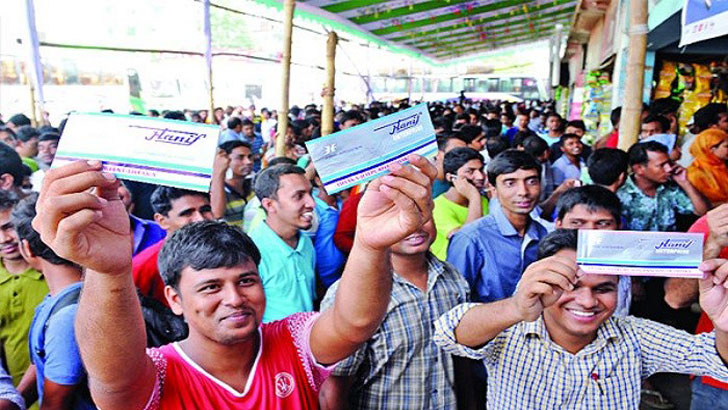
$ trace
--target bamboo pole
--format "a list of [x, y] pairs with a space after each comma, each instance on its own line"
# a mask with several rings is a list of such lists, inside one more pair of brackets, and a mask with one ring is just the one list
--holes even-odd
[[214, 90], [212, 74], [212, 47], [210, 9], [210, 0], [204, 0], [203, 6], [204, 22], [205, 52], [205, 57], [207, 76], [209, 91], [209, 110], [206, 122], [213, 124], [217, 124], [214, 111], [214, 103], [213, 90]]
[[623, 107], [619, 129], [619, 140], [618, 147], [623, 150], [628, 150], [630, 146], [637, 142], [641, 126], [641, 119], [644, 76], [644, 68], [648, 28], [647, 26], [648, 8], [647, 0], [630, 0], [630, 22], [628, 55]]
[[335, 83], [335, 62], [336, 48], [338, 41], [338, 37], [335, 31], [331, 31], [328, 35], [326, 56], [327, 60], [326, 71], [326, 92], [324, 95], [322, 116], [321, 129], [321, 135], [324, 136], [332, 133], [334, 129], [334, 105]]
[[289, 96], [291, 51], [292, 40], [293, 18], [295, 6], [295, 0], [284, 0], [284, 32], [282, 62], [282, 82], [281, 107], [278, 114], [278, 133], [275, 145], [275, 152], [276, 156], [283, 156], [285, 153], [285, 141], [288, 125]]

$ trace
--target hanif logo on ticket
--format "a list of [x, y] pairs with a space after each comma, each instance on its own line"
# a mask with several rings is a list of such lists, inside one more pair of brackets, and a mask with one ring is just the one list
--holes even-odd
[[150, 127], [135, 125], [129, 125], [130, 128], [134, 128], [147, 130], [148, 134], [144, 136], [144, 140], [186, 146], [190, 146], [199, 140], [206, 137], [207, 134], [176, 130], [165, 128]]
[[[384, 129], [388, 129], [390, 135], [392, 135], [394, 140], [397, 140], [411, 134], [421, 130], [421, 127], [414, 129], [419, 124], [422, 113], [418, 112], [409, 116], [379, 127], [374, 129], [375, 132]], [[403, 132], [407, 130], [411, 130], [404, 134]]]

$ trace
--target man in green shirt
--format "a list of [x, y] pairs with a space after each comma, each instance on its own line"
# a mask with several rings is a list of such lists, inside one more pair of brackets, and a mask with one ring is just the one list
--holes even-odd
[[8, 191], [0, 190], [0, 342], [5, 355], [8, 370], [13, 379], [14, 384], [18, 384], [30, 363], [28, 343], [28, 333], [34, 313], [36, 307], [48, 292], [48, 288], [41, 273], [31, 268], [21, 255], [18, 238], [10, 219], [12, 209], [18, 200], [14, 194]]
[[465, 224], [480, 218], [488, 213], [488, 198], [482, 195], [485, 185], [485, 176], [483, 172], [484, 161], [482, 155], [471, 148], [463, 147], [454, 149], [445, 154], [443, 164], [445, 179], [451, 185], [448, 190], [434, 200], [433, 218], [437, 232], [436, 238], [431, 247], [431, 252], [441, 260], [445, 260], [450, 237]]

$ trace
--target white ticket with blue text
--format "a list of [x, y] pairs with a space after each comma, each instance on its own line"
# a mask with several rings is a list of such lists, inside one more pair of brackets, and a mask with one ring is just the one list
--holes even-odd
[[406, 164], [407, 154], [417, 154], [430, 158], [437, 154], [437, 146], [434, 130], [428, 112], [426, 103], [320, 138], [305, 143], [326, 191], [332, 194], [373, 179], [388, 173], [388, 166], [393, 163]]
[[703, 243], [703, 235], [694, 233], [664, 232], [613, 231], [601, 230], [579, 230], [578, 235], [577, 264], [585, 273], [596, 274], [694, 278], [703, 278], [703, 273], [697, 268], [702, 261]]
[[217, 126], [181, 121], [135, 116], [95, 113], [75, 114], [70, 115], [63, 131], [52, 167], [57, 167], [78, 160], [100, 160], [105, 171], [114, 173], [118, 178], [199, 191], [208, 192], [211, 180], [212, 170], [218, 140], [219, 130]]

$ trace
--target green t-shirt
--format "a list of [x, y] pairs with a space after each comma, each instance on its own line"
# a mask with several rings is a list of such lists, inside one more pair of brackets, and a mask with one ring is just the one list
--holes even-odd
[[[449, 243], [448, 234], [455, 229], [462, 227], [466, 223], [468, 212], [468, 208], [455, 203], [446, 198], [443, 194], [434, 199], [433, 219], [435, 223], [437, 234], [436, 238], [431, 247], [431, 251], [439, 260], [446, 260], [447, 254], [447, 250]], [[481, 197], [482, 202], [483, 216], [488, 215], [488, 201], [487, 197]]]
[[29, 269], [18, 275], [10, 274], [0, 262], [0, 340], [2, 344], [9, 373], [12, 377], [15, 385], [17, 385], [30, 364], [28, 335], [30, 327], [36, 308], [48, 293], [48, 287], [41, 273], [33, 269]]
[[[22, 162], [30, 168], [32, 172], [35, 172], [39, 170], [39, 167], [37, 163], [34, 159], [26, 157], [21, 157]], [[39, 186], [38, 189], [40, 188]]]

